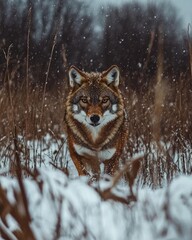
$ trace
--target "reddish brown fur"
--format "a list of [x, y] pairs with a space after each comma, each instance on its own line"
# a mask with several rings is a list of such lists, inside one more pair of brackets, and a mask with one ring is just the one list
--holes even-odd
[[[112, 175], [119, 167], [119, 159], [122, 153], [127, 136], [127, 128], [123, 100], [122, 95], [118, 87], [113, 84], [107, 83], [106, 77], [110, 80], [111, 74], [109, 78], [107, 75], [114, 67], [113, 65], [110, 69], [102, 73], [89, 73], [83, 72], [74, 67], [71, 68], [75, 69], [80, 76], [80, 83], [72, 85], [71, 89], [68, 95], [66, 103], [66, 110], [65, 119], [67, 135], [67, 138], [70, 155], [78, 171], [79, 175], [87, 175], [89, 170], [91, 169], [92, 173], [99, 176], [100, 172], [100, 166], [101, 160], [98, 156], [109, 149], [115, 148], [116, 150], [113, 156], [109, 159], [103, 161], [105, 166], [105, 173]], [[102, 96], [111, 95], [118, 103], [118, 110], [116, 114], [116, 118], [110, 121], [105, 125], [101, 127], [100, 131], [97, 137], [93, 138], [93, 134], [87, 126], [75, 119], [72, 107], [74, 99], [82, 95], [90, 94], [87, 101], [93, 96], [97, 96], [96, 91]], [[78, 104], [85, 108], [86, 114], [88, 117], [94, 114], [98, 115], [102, 117], [104, 112], [103, 108], [110, 108], [113, 104], [107, 100], [107, 103], [101, 103], [99, 99], [103, 99], [98, 95], [96, 102], [84, 103]], [[75, 144], [87, 149], [87, 153], [79, 154], [75, 148]], [[88, 154], [90, 150], [92, 154]]]

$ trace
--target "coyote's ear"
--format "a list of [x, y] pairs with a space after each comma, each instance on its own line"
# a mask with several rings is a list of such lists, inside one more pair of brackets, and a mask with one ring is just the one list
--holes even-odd
[[120, 73], [118, 66], [114, 65], [112, 65], [108, 70], [104, 72], [104, 76], [107, 81], [107, 84], [112, 84], [117, 87], [119, 85]]
[[84, 76], [83, 72], [79, 70], [79, 69], [74, 66], [71, 66], [69, 70], [69, 81], [70, 87], [74, 88], [73, 87], [75, 86], [75, 84], [81, 85], [82, 81], [82, 80], [84, 77]]

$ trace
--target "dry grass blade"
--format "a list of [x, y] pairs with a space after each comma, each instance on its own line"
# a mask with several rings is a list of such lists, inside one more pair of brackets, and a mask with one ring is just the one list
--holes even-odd
[[156, 81], [155, 92], [154, 109], [152, 117], [153, 129], [153, 136], [155, 141], [158, 142], [160, 141], [161, 133], [161, 125], [160, 125], [162, 117], [162, 109], [165, 98], [166, 90], [166, 86], [163, 80], [163, 42], [164, 44], [163, 37], [163, 31], [161, 25], [158, 30], [159, 37], [158, 38], [158, 50], [157, 69], [157, 74]]
[[48, 80], [50, 68], [52, 60], [53, 54], [57, 39], [58, 29], [55, 35], [54, 34], [52, 49], [51, 48], [51, 53], [49, 58], [47, 70], [45, 79], [43, 91], [42, 102], [41, 113], [40, 122], [40, 126], [42, 125], [44, 110], [45, 98], [47, 87]]
[[[18, 199], [17, 200], [17, 204], [20, 204], [22, 209], [23, 209], [23, 222], [25, 231], [24, 234], [26, 238], [24, 239], [35, 240], [35, 238], [32, 231], [30, 227], [31, 218], [28, 207], [29, 207], [26, 193], [22, 177], [22, 173], [21, 160], [19, 154], [18, 143], [17, 139], [17, 135], [16, 126], [15, 128], [14, 135], [15, 133], [14, 140], [14, 147], [15, 151], [14, 151], [16, 162], [16, 172], [17, 178], [21, 192], [19, 196], [15, 191], [15, 194]], [[20, 214], [19, 212], [18, 214]]]
[[9, 102], [11, 110], [11, 123], [12, 129], [15, 124], [14, 123], [15, 116], [14, 115], [13, 98], [11, 86], [11, 80], [9, 70], [9, 64], [11, 56], [11, 49], [13, 45], [11, 44], [8, 49], [7, 53], [4, 52], [4, 54], [6, 61], [6, 69], [5, 74], [4, 85], [5, 87], [6, 85], [9, 98]]
[[147, 55], [145, 63], [144, 61], [143, 70], [143, 72], [144, 74], [147, 69], [151, 54], [152, 49], [154, 44], [155, 36], [155, 30], [152, 30], [151, 33], [149, 44], [147, 50]]
[[191, 24], [188, 24], [187, 36], [188, 40], [189, 55], [190, 60], [189, 58], [190, 66], [191, 79], [192, 81], [192, 44], [191, 35], [191, 31], [192, 29]]
[[59, 170], [68, 176], [69, 176], [69, 172], [67, 168], [65, 167], [61, 168], [56, 165], [52, 162], [49, 162], [54, 168]]
[[28, 117], [29, 119], [29, 58], [30, 42], [30, 38], [31, 22], [31, 14], [32, 8], [30, 8], [28, 12], [28, 24], [27, 41], [26, 58], [26, 118], [25, 123], [26, 127], [25, 125], [26, 137], [28, 134], [29, 129], [28, 131], [29, 126], [28, 125], [29, 121]]
[[65, 73], [67, 73], [69, 68], [67, 57], [66, 50], [64, 44], [62, 44], [62, 51], [61, 55], [62, 53], [63, 64], [65, 68]]
[[[138, 156], [140, 157], [133, 158], [128, 161], [127, 164], [124, 165], [123, 169], [119, 170], [112, 179], [112, 181], [111, 186], [103, 191], [97, 190], [102, 198], [105, 200], [109, 200], [110, 199], [116, 201], [122, 202], [123, 203], [128, 204], [133, 201], [136, 201], [136, 197], [133, 192], [132, 188], [140, 167], [140, 163], [143, 158], [143, 156]], [[115, 188], [119, 181], [124, 175], [125, 175], [129, 185], [130, 190], [130, 194], [131, 194], [128, 198], [120, 197], [114, 194], [112, 191]]]
[[14, 234], [7, 230], [6, 226], [4, 224], [0, 218], [0, 234], [1, 232], [0, 237], [1, 235], [3, 239], [10, 240], [18, 240]]
[[110, 188], [111, 189], [115, 187], [118, 183], [119, 181], [123, 176], [123, 175], [128, 173], [129, 174], [128, 179], [129, 185], [132, 186], [139, 170], [140, 166], [140, 162], [143, 158], [145, 156], [138, 156], [138, 157], [130, 159], [129, 160], [124, 166], [123, 169], [119, 170], [112, 179], [112, 184]]
[[[20, 192], [14, 191], [15, 203], [10, 202], [9, 198], [8, 200], [7, 192], [0, 186], [0, 200], [2, 207], [3, 211], [1, 212], [0, 213], [1, 218], [0, 221], [0, 228], [2, 236], [6, 239], [11, 240], [19, 239], [20, 240], [35, 240], [35, 238], [31, 229], [30, 228], [29, 224], [30, 224], [28, 217], [27, 218], [23, 199], [23, 194]], [[6, 218], [9, 213], [19, 224], [21, 230], [17, 230], [12, 232], [7, 230]]]

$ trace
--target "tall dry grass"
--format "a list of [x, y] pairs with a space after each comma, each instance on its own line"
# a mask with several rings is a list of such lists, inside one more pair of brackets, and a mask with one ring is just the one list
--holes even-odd
[[[126, 106], [126, 110], [128, 114], [128, 121], [129, 135], [124, 156], [125, 161], [131, 158], [136, 154], [143, 153], [145, 158], [142, 162], [142, 180], [144, 184], [150, 184], [154, 186], [161, 186], [166, 181], [170, 181], [175, 174], [181, 172], [186, 174], [190, 174], [192, 169], [191, 158], [191, 135], [192, 125], [191, 86], [189, 77], [181, 75], [180, 79], [173, 80], [171, 77], [166, 79], [163, 78], [159, 81], [155, 80], [149, 89], [141, 94], [129, 89], [124, 90]], [[64, 131], [63, 127], [64, 103], [66, 97], [62, 88], [47, 91], [44, 95], [43, 89], [37, 86], [33, 88], [29, 86], [27, 94], [24, 85], [17, 90], [13, 87], [11, 78], [9, 81], [10, 87], [3, 86], [0, 93], [0, 120], [1, 124], [0, 133], [0, 141], [1, 149], [0, 153], [1, 161], [0, 167], [3, 168], [13, 159], [13, 139], [17, 136], [19, 145], [19, 150], [26, 161], [26, 166], [29, 166], [31, 161], [35, 161], [35, 152], [37, 147], [43, 150], [45, 146], [39, 146], [31, 144], [30, 147], [34, 149], [33, 159], [30, 159], [29, 152], [29, 140], [33, 141], [43, 139], [48, 133], [50, 136], [49, 148], [52, 142], [58, 142], [58, 150], [64, 140], [63, 135]], [[54, 164], [59, 166], [62, 165], [55, 160]], [[42, 112], [42, 103], [44, 104], [43, 113]]]
[[[122, 80], [122, 87], [125, 98], [125, 106], [128, 117], [128, 122], [129, 134], [123, 158], [124, 162], [126, 162], [137, 154], [143, 154], [143, 158], [141, 166], [140, 179], [143, 184], [148, 184], [154, 187], [162, 186], [165, 183], [170, 181], [178, 173], [191, 174], [192, 170], [191, 156], [192, 108], [191, 102], [192, 98], [192, 88], [191, 75], [187, 73], [181, 73], [179, 78], [164, 75], [164, 67], [163, 50], [164, 46], [163, 35], [163, 30], [159, 26], [158, 33], [159, 38], [158, 43], [157, 72], [155, 79], [151, 79], [148, 88], [143, 91], [138, 92], [128, 88]], [[25, 74], [19, 86], [15, 87], [15, 77], [19, 68], [19, 62], [14, 68], [10, 68], [11, 50], [11, 45], [6, 53], [4, 53], [6, 61], [6, 70], [3, 77], [3, 82], [0, 92], [0, 120], [1, 124], [0, 131], [0, 170], [9, 165], [12, 174], [15, 172], [16, 163], [15, 156], [15, 151], [19, 153], [23, 160], [22, 166], [26, 168], [41, 166], [44, 160], [41, 154], [45, 148], [51, 148], [51, 143], [56, 143], [58, 152], [62, 155], [59, 158], [57, 153], [51, 158], [52, 164], [56, 167], [63, 167], [66, 163], [63, 147], [65, 142], [63, 135], [64, 131], [64, 124], [63, 120], [64, 112], [64, 103], [67, 91], [67, 79], [64, 79], [63, 84], [56, 86], [51, 90], [47, 88], [47, 84], [52, 57], [56, 41], [57, 33], [53, 39], [53, 44], [47, 66], [47, 72], [43, 86], [32, 84], [36, 82], [29, 70], [30, 27], [28, 31], [26, 55]], [[149, 81], [145, 79], [145, 75], [154, 41], [154, 33], [152, 33], [149, 43], [148, 54], [144, 68], [141, 74], [142, 81]], [[63, 48], [63, 61], [66, 68], [68, 67], [64, 45]], [[191, 39], [189, 34], [188, 39], [189, 51], [191, 51]], [[51, 136], [47, 142], [44, 138], [47, 135]], [[189, 66], [189, 70], [192, 62], [190, 53]], [[30, 9], [29, 11], [29, 26], [30, 24]], [[17, 146], [13, 145], [16, 139]], [[35, 140], [39, 140], [38, 145]]]
[[[63, 134], [64, 101], [64, 90], [62, 84], [57, 89], [46, 91], [45, 86], [32, 86], [32, 79], [27, 80], [25, 79], [21, 86], [15, 88], [14, 83], [14, 74], [10, 73], [9, 68], [6, 73], [4, 84], [1, 88], [0, 93], [0, 120], [1, 124], [0, 131], [0, 145], [1, 149], [0, 154], [0, 170], [11, 165], [11, 171], [15, 169], [14, 150], [14, 140], [17, 139], [18, 147], [17, 151], [22, 155], [22, 159], [25, 159], [24, 164], [28, 168], [32, 160], [34, 166], [40, 165], [41, 163], [36, 164], [37, 154], [42, 155], [38, 151], [42, 152], [47, 148], [51, 148], [51, 142], [44, 140], [45, 136], [49, 135], [49, 139], [51, 138], [53, 142], [61, 152], [61, 146], [63, 146], [65, 140]], [[43, 153], [42, 156], [38, 156], [38, 159], [42, 159]], [[54, 160], [55, 156], [53, 156]]]
[[[165, 76], [163, 73], [163, 39], [160, 38], [158, 45], [159, 49], [157, 74], [155, 78], [151, 80], [151, 85], [144, 91], [140, 92], [134, 91], [126, 86], [122, 86], [124, 97], [125, 95], [125, 109], [128, 115], [128, 126], [129, 134], [123, 156], [124, 167], [117, 174], [112, 180], [111, 186], [103, 191], [96, 189], [104, 201], [111, 200], [127, 204], [133, 201], [138, 201], [132, 189], [137, 174], [138, 176], [138, 183], [145, 185], [149, 185], [154, 188], [160, 187], [169, 182], [178, 174], [192, 174], [192, 163], [191, 159], [192, 155], [192, 103], [192, 88], [191, 75], [181, 73], [180, 77], [176, 79], [172, 76]], [[3, 84], [0, 91], [0, 174], [9, 175], [16, 175], [18, 182], [20, 191], [15, 196], [17, 200], [16, 205], [11, 205], [8, 199], [6, 191], [0, 186], [0, 211], [1, 219], [6, 225], [6, 216], [10, 213], [19, 224], [20, 229], [11, 233], [4, 229], [4, 224], [0, 226], [0, 234], [6, 239], [35, 239], [35, 235], [30, 226], [31, 222], [31, 217], [29, 211], [29, 202], [27, 198], [23, 180], [23, 174], [29, 175], [35, 180], [37, 184], [45, 184], [37, 182], [38, 170], [34, 171], [45, 162], [44, 150], [50, 149], [50, 161], [53, 167], [61, 169], [65, 172], [68, 161], [64, 146], [65, 142], [63, 125], [64, 103], [66, 96], [66, 89], [67, 79], [64, 79], [63, 85], [47, 90], [47, 76], [43, 87], [31, 83], [35, 81], [28, 71], [28, 63], [26, 66], [26, 74], [20, 86], [15, 87], [14, 77], [19, 66], [13, 70], [9, 68], [10, 54], [11, 48], [5, 55], [7, 63]], [[125, 199], [116, 195], [112, 191], [122, 176], [125, 175], [128, 183], [131, 195]], [[51, 152], [53, 143], [57, 152]], [[18, 204], [23, 208], [22, 214], [19, 210]], [[54, 233], [59, 236], [59, 227]], [[145, 76], [144, 72], [141, 77], [143, 82]], [[58, 215], [58, 222], [60, 225], [60, 218]], [[191, 57], [188, 64], [191, 66]], [[48, 69], [51, 63], [49, 61]]]
[[[192, 163], [191, 159], [192, 153], [192, 137], [191, 133], [192, 129], [192, 107], [191, 103], [192, 97], [192, 89], [191, 74], [187, 73], [181, 73], [179, 77], [164, 75], [164, 65], [163, 50], [164, 46], [163, 31], [160, 26], [158, 30], [158, 47], [157, 70], [156, 78], [152, 80], [150, 85], [147, 90], [138, 94], [124, 86], [124, 92], [126, 101], [126, 110], [128, 114], [129, 125], [129, 136], [124, 158], [128, 159], [134, 155], [139, 153], [143, 153], [144, 157], [143, 156], [140, 178], [143, 184], [148, 184], [155, 188], [163, 185], [171, 181], [173, 177], [179, 174], [192, 174]], [[191, 45], [192, 43], [191, 38], [188, 34], [189, 56], [189, 70], [192, 65]], [[142, 81], [145, 81], [145, 73], [141, 74]], [[151, 45], [153, 36], [151, 38], [149, 49]]]
[[141, 96], [132, 91], [127, 91], [126, 109], [128, 113], [129, 129], [129, 137], [125, 151], [124, 158], [127, 159], [142, 152], [144, 156], [142, 161], [141, 176], [142, 183], [156, 187], [162, 186], [171, 180], [177, 174], [192, 174], [192, 164], [191, 160], [192, 148], [191, 144], [192, 140], [191, 129], [192, 131], [192, 121], [191, 91], [187, 83], [189, 78], [182, 78], [182, 80], [174, 84], [162, 83], [157, 83]]

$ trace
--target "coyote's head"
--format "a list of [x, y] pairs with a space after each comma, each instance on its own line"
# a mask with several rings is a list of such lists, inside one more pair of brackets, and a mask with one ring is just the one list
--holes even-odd
[[119, 84], [120, 75], [119, 68], [113, 64], [108, 70], [101, 73], [96, 72], [92, 73], [88, 73], [84, 72], [73, 66], [69, 70], [69, 82], [71, 89], [70, 93], [68, 97], [68, 112], [71, 112], [72, 117], [77, 121], [85, 126], [92, 132], [98, 133], [101, 129], [109, 123], [116, 120], [119, 116], [123, 114], [123, 102], [121, 94], [120, 95]]

